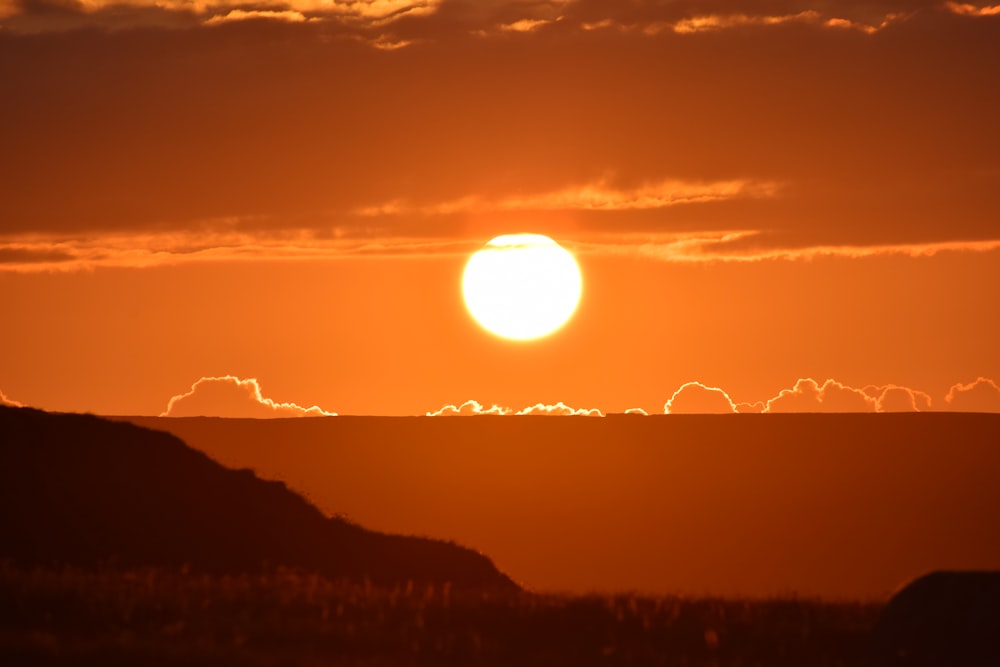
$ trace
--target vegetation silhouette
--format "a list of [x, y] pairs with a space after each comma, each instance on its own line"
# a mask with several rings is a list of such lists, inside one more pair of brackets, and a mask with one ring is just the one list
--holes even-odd
[[880, 667], [981, 667], [987, 665], [1000, 665], [1000, 571], [936, 571], [912, 581], [892, 597], [877, 624], [872, 639], [872, 662]]
[[765, 665], [769, 667], [848, 667], [860, 665], [869, 632], [882, 605], [872, 603], [834, 603], [792, 599], [738, 600], [630, 596], [544, 596], [526, 593], [494, 595], [472, 589], [451, 590], [438, 586], [379, 587], [281, 571], [267, 575], [203, 576], [160, 570], [22, 570], [0, 567], [0, 664], [33, 667], [37, 665], [271, 667], [402, 667], [406, 666], [577, 667], [632, 665], [708, 667], [723, 665]]
[[377, 584], [423, 583], [513, 591], [518, 586], [483, 555], [451, 543], [416, 537], [398, 536], [369, 531], [340, 518], [329, 518], [282, 483], [261, 480], [250, 470], [229, 470], [170, 434], [87, 415], [46, 413], [35, 409], [0, 407], [0, 556], [18, 567], [63, 566], [132, 568], [142, 566], [192, 569], [216, 574], [262, 571], [281, 566], [300, 568], [332, 578], [367, 579]]

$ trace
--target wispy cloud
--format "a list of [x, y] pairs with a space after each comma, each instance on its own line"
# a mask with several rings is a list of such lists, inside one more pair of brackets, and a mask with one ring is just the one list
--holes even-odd
[[974, 412], [1000, 412], [1000, 387], [995, 380], [984, 377], [979, 377], [975, 381], [966, 384], [958, 383], [952, 386], [944, 399], [948, 410]]
[[[991, 122], [996, 100], [974, 82], [992, 80], [994, 65], [980, 56], [996, 41], [995, 22], [985, 18], [973, 36], [955, 15], [990, 16], [999, 5], [916, 2], [917, 19], [904, 21], [902, 2], [744, 3], [483, 2], [271, 0], [248, 4], [234, 0], [70, 0], [17, 3], [19, 15], [67, 30], [68, 15], [102, 13], [128, 24], [135, 9], [174, 21], [152, 41], [133, 31], [70, 31], [58, 37], [15, 37], [17, 22], [4, 21], [6, 71], [3, 135], [5, 196], [0, 199], [0, 271], [44, 271], [216, 261], [454, 252], [469, 247], [469, 235], [514, 221], [559, 230], [578, 249], [604, 253], [627, 252], [672, 262], [729, 262], [996, 250], [997, 171]], [[86, 91], [62, 73], [76, 65], [100, 75]], [[142, 87], [116, 86], [122, 64], [145, 74]], [[920, 48], [927, 33], [941, 40], [939, 54]], [[55, 103], [42, 104], [33, 92], [44, 83]], [[800, 48], [813, 29], [823, 29], [814, 49]], [[48, 57], [37, 59], [38, 38], [52, 41]], [[653, 25], [665, 26], [655, 38], [632, 34]], [[871, 40], [846, 33], [878, 31], [896, 26]], [[790, 67], [802, 68], [794, 90], [788, 87]], [[470, 37], [473, 28], [488, 29], [491, 40]], [[163, 114], [184, 99], [205, 100]], [[196, 68], [170, 56], [186, 52]], [[918, 104], [924, 98], [947, 100], [947, 104]], [[909, 76], [923, 71], [919, 87]]]
[[[649, 36], [671, 33], [679, 35], [689, 35], [751, 29], [765, 29], [791, 24], [807, 25], [820, 29], [824, 28], [857, 30], [866, 34], [874, 34], [893, 24], [914, 16], [917, 11], [899, 12], [887, 12], [873, 20], [865, 21], [810, 8], [797, 12], [778, 14], [740, 12], [695, 14], [679, 18], [648, 19], [644, 21], [625, 22], [609, 17], [581, 22], [579, 27], [586, 31], [612, 29], [624, 32], [634, 32]], [[844, 7], [848, 12], [851, 7]]]
[[318, 235], [309, 229], [295, 232], [184, 232], [117, 234], [72, 238], [37, 235], [0, 239], [0, 271], [25, 273], [90, 270], [101, 268], [144, 268], [206, 262], [314, 260], [369, 256], [433, 256], [472, 252], [481, 242], [453, 238], [365, 237], [347, 234]]
[[[0, 271], [24, 273], [90, 270], [101, 268], [144, 268], [208, 262], [325, 260], [349, 257], [468, 255], [481, 245], [482, 238], [450, 237], [361, 236], [354, 233], [319, 235], [309, 229], [295, 232], [181, 232], [102, 235], [76, 238], [36, 235], [0, 238]], [[751, 241], [761, 233], [754, 231], [709, 231], [681, 233], [627, 233], [617, 234], [580, 232], [559, 239], [577, 252], [600, 255], [632, 255], [671, 263], [743, 263], [773, 260], [808, 261], [824, 257], [859, 259], [884, 256], [932, 257], [940, 253], [963, 252], [991, 252], [1000, 250], [1000, 240], [904, 244], [783, 247], [778, 243], [754, 245]]]
[[[83, 16], [149, 10], [206, 17], [225, 14], [227, 9], [261, 13], [258, 18], [278, 18], [268, 12], [296, 12], [311, 18], [326, 19], [360, 31], [408, 20], [411, 37], [439, 36], [461, 34], [496, 37], [515, 32], [530, 33], [557, 22], [580, 31], [611, 29], [653, 36], [665, 33], [684, 36], [725, 31], [770, 29], [790, 23], [819, 28], [852, 28], [871, 34], [920, 10], [898, 12], [898, 2], [872, 3], [843, 2], [826, 9], [816, 9], [814, 4], [799, 3], [804, 7], [796, 11], [795, 3], [785, 3], [785, 12], [777, 13], [745, 3], [714, 3], [713, 12], [699, 13], [688, 3], [585, 3], [565, 1], [529, 2], [481, 0], [459, 7], [441, 0], [230, 0], [71, 0], [58, 5], [64, 14], [76, 12]], [[1000, 12], [1000, 6], [946, 1], [944, 8], [952, 13], [969, 16], [990, 16]], [[15, 16], [26, 11], [24, 4], [8, 0], [0, 0], [0, 17]], [[32, 3], [28, 11], [42, 11]]]
[[635, 253], [654, 259], [671, 262], [756, 262], [768, 260], [811, 260], [826, 257], [837, 257], [858, 259], [883, 256], [931, 257], [944, 252], [990, 252], [1000, 249], [1000, 239], [995, 240], [859, 245], [821, 245], [783, 246], [780, 241], [762, 241], [758, 245], [751, 242], [763, 233], [755, 230], [739, 231], [695, 232], [676, 234], [626, 234], [615, 237], [611, 235], [581, 243], [579, 247], [598, 252], [629, 254]]
[[0, 389], [0, 405], [3, 405], [15, 407], [25, 407], [22, 403], [14, 400], [8, 397]]
[[263, 396], [257, 379], [253, 378], [242, 379], [232, 375], [215, 377], [204, 377], [196, 381], [186, 393], [176, 395], [170, 399], [166, 409], [160, 416], [167, 417], [206, 416], [236, 418], [271, 418], [317, 416], [336, 416], [335, 412], [329, 412], [317, 406], [303, 407], [293, 403], [282, 403]]
[[110, 31], [153, 26], [180, 28], [190, 28], [200, 25], [209, 27], [246, 20], [260, 20], [299, 23], [324, 23], [332, 34], [357, 39], [383, 49], [378, 40], [369, 39], [371, 30], [384, 29], [405, 18], [427, 18], [436, 13], [443, 0], [257, 0], [250, 2], [243, 0], [67, 0], [57, 3], [22, 3], [0, 0], [0, 19], [6, 20], [3, 28], [17, 32], [60, 32], [83, 27], [103, 28]]
[[243, 0], [134, 0], [79, 0], [80, 8], [91, 13], [123, 6], [152, 6], [175, 11], [193, 11], [199, 14], [208, 14], [223, 8], [232, 7], [239, 11], [253, 12], [290, 11], [299, 13], [322, 14], [349, 19], [383, 21], [407, 15], [428, 15], [437, 10], [442, 0], [259, 0], [249, 3]]
[[862, 388], [866, 395], [876, 400], [876, 411], [881, 412], [905, 412], [928, 411], [932, 406], [932, 398], [925, 392], [902, 386], [890, 384], [888, 385], [868, 385]]
[[824, 21], [824, 25], [828, 27], [840, 29], [856, 30], [868, 34], [874, 34], [902, 20], [906, 20], [914, 15], [914, 12], [899, 12], [887, 14], [880, 22], [873, 24], [865, 23], [844, 18], [837, 17], [829, 18]]
[[203, 21], [205, 25], [215, 25], [228, 22], [248, 20], [278, 20], [292, 23], [303, 22], [317, 19], [308, 19], [305, 15], [300, 12], [292, 10], [249, 10], [235, 9], [223, 14], [219, 14], [211, 16]]
[[1000, 15], [1000, 5], [993, 5], [979, 6], [969, 3], [950, 2], [944, 2], [944, 6], [950, 11], [956, 14], [968, 16], [976, 16], [980, 17], [987, 16], [996, 16]]
[[711, 31], [748, 26], [770, 26], [793, 22], [819, 23], [821, 17], [820, 13], [814, 10], [806, 10], [795, 14], [773, 15], [723, 14], [715, 14], [701, 15], [683, 19], [668, 26], [674, 32], [682, 34]]
[[486, 199], [473, 195], [433, 204], [415, 205], [396, 200], [359, 208], [354, 213], [364, 217], [374, 217], [388, 215], [449, 215], [459, 213], [479, 213], [501, 211], [627, 211], [660, 209], [685, 204], [704, 203], [743, 198], [769, 198], [777, 195], [782, 186], [776, 182], [741, 179], [714, 181], [686, 181], [669, 179], [633, 187], [616, 187], [604, 181], [571, 186], [547, 192], [511, 195], [494, 199]]
[[502, 24], [499, 29], [506, 32], [532, 32], [552, 22], [545, 19], [534, 19], [524, 18], [510, 23]]

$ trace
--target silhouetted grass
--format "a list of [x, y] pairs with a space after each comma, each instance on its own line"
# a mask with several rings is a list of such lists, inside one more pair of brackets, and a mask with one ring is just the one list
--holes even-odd
[[448, 586], [380, 588], [285, 571], [263, 576], [210, 576], [161, 570], [114, 571], [48, 570], [23, 571], [0, 565], [0, 665], [217, 665], [221, 666], [322, 665], [525, 665], [529, 666], [650, 665], [803, 667], [859, 664], [864, 645], [882, 605], [871, 603], [831, 603], [798, 599], [748, 600], [590, 596], [580, 597], [454, 592]]

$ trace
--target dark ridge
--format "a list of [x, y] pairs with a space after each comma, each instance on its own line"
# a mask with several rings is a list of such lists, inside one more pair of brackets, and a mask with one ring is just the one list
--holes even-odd
[[18, 567], [60, 566], [171, 567], [218, 573], [264, 571], [278, 566], [300, 568], [334, 578], [366, 579], [378, 584], [420, 583], [451, 584], [458, 587], [516, 590], [517, 586], [482, 554], [450, 543], [428, 539], [390, 535], [366, 530], [339, 518], [329, 518], [282, 483], [260, 480], [251, 470], [229, 470], [170, 434], [121, 422], [114, 422], [90, 415], [52, 414], [32, 409], [0, 406], [0, 556]]

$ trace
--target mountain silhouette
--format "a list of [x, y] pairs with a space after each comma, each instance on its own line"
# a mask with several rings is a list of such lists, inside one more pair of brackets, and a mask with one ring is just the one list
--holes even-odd
[[282, 483], [260, 480], [252, 471], [227, 469], [171, 434], [82, 414], [53, 414], [29, 408], [0, 407], [0, 558], [20, 567], [50, 566], [113, 567], [159, 566], [217, 573], [250, 572], [281, 566], [300, 568], [334, 578], [367, 579], [377, 584], [417, 583], [450, 584], [459, 588], [486, 588], [513, 591], [519, 588], [482, 554], [447, 542], [372, 532], [339, 518], [330, 518]]

